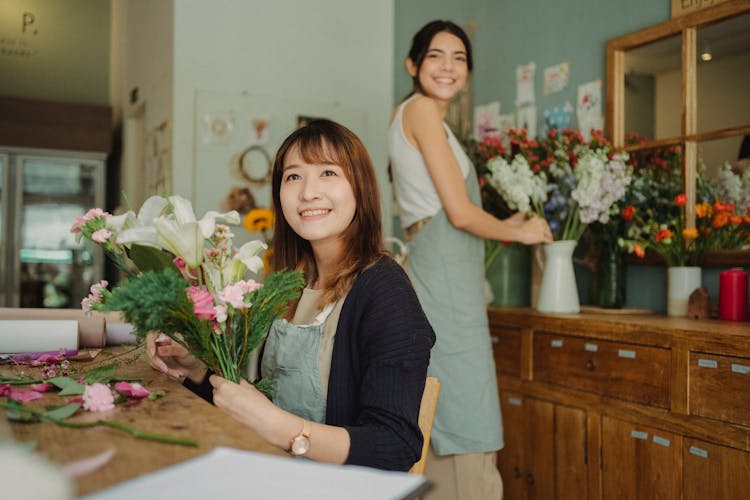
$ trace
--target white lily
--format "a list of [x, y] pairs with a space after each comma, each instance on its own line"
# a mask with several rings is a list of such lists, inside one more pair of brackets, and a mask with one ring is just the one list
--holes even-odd
[[227, 264], [223, 271], [223, 283], [233, 283], [243, 278], [246, 271], [257, 273], [263, 268], [263, 261], [260, 255], [268, 248], [266, 244], [259, 240], [254, 240], [244, 244]]

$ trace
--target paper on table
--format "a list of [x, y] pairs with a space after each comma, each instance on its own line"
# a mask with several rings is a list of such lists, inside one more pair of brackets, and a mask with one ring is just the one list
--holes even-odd
[[10, 354], [15, 353], [50, 351], [62, 349], [78, 349], [78, 322], [74, 320], [0, 320], [0, 353]]
[[140, 500], [163, 500], [171, 497], [185, 500], [213, 498], [258, 498], [322, 500], [356, 498], [362, 500], [404, 499], [414, 497], [425, 492], [428, 487], [424, 477], [405, 473], [384, 471], [363, 467], [322, 464], [308, 460], [287, 458], [222, 447], [217, 447], [211, 452], [196, 458], [117, 485], [82, 498], [86, 500], [130, 500], [136, 498]]

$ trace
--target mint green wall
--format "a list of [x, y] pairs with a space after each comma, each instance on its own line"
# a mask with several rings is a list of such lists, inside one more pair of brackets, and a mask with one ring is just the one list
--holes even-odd
[[[413, 35], [423, 24], [433, 19], [449, 19], [463, 26], [474, 25], [473, 45], [475, 56], [474, 83], [474, 104], [481, 104], [496, 100], [501, 101], [501, 112], [508, 113], [515, 108], [515, 66], [536, 62], [535, 92], [538, 116], [537, 123], [541, 124], [542, 112], [546, 109], [564, 104], [567, 99], [575, 107], [578, 84], [605, 77], [605, 44], [607, 40], [668, 19], [670, 15], [669, 1], [633, 0], [567, 0], [563, 2], [552, 2], [548, 0], [395, 0], [395, 96], [398, 101], [410, 91], [411, 83], [402, 65]], [[570, 61], [570, 84], [564, 91], [547, 96], [543, 95], [543, 68], [565, 61]]]
[[1, 0], [0, 5], [0, 95], [37, 99], [105, 105], [109, 103], [109, 66], [110, 0]]

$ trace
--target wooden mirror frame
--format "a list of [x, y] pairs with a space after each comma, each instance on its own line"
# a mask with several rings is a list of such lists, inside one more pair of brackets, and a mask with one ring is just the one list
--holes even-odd
[[[730, 0], [723, 3], [679, 17], [609, 40], [606, 45], [606, 79], [605, 132], [615, 147], [630, 151], [680, 145], [684, 150], [682, 170], [684, 189], [688, 201], [685, 207], [686, 227], [695, 227], [696, 181], [698, 153], [697, 142], [750, 133], [750, 124], [729, 128], [698, 132], [697, 118], [697, 31], [700, 27], [727, 19], [750, 11], [750, 0]], [[679, 136], [655, 140], [649, 140], [639, 145], [625, 146], [625, 51], [676, 35], [681, 35], [681, 57], [682, 67], [681, 131]], [[706, 257], [704, 265], [717, 266], [749, 264], [750, 260], [750, 250], [712, 252]]]

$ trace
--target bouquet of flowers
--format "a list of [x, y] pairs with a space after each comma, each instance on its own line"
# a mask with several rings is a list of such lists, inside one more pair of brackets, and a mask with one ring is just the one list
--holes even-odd
[[631, 178], [631, 170], [626, 163], [628, 159], [627, 155], [613, 153], [611, 146], [600, 132], [593, 132], [591, 141], [586, 143], [578, 131], [566, 129], [561, 132], [552, 129], [545, 140], [540, 142], [527, 137], [525, 129], [518, 130], [512, 129], [508, 132], [511, 147], [509, 154], [496, 156], [487, 162], [487, 181], [511, 207], [521, 210], [531, 209], [547, 220], [556, 240], [578, 240], [591, 222], [608, 223], [611, 207], [624, 195]]
[[[179, 196], [161, 197], [155, 196], [148, 199], [136, 215], [133, 211], [115, 216], [96, 208], [77, 218], [71, 231], [100, 245], [128, 277], [112, 290], [108, 290], [106, 280], [91, 286], [91, 294], [81, 302], [85, 311], [121, 311], [125, 320], [133, 325], [140, 340], [150, 331], [158, 331], [168, 336], [206, 364], [209, 369], [234, 382], [243, 377], [249, 353], [260, 344], [273, 320], [283, 314], [288, 303], [298, 297], [303, 283], [301, 272], [282, 270], [268, 276], [262, 284], [245, 276], [248, 272], [257, 273], [262, 267], [261, 253], [267, 246], [261, 241], [250, 241], [237, 250], [232, 244], [233, 235], [227, 225], [217, 224], [218, 220], [239, 225], [239, 215], [235, 210], [225, 213], [209, 212], [198, 221], [189, 201]], [[265, 383], [259, 389], [267, 391], [271, 388]]]

